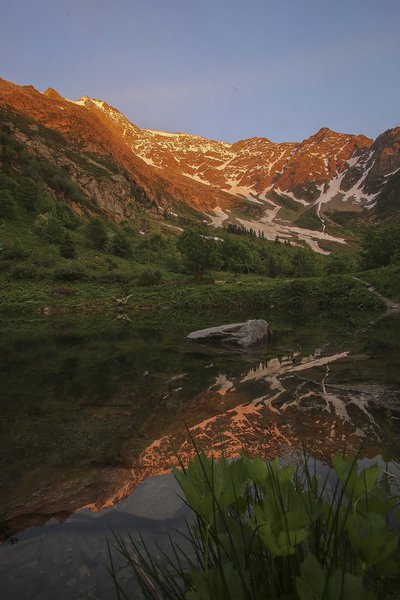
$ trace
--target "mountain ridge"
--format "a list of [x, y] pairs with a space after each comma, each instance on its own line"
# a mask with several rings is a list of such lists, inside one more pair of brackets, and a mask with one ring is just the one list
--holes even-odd
[[218, 226], [233, 221], [248, 227], [248, 219], [239, 218], [235, 211], [245, 211], [263, 230], [271, 238], [275, 234], [290, 238], [297, 228], [304, 229], [302, 213], [306, 213], [319, 237], [326, 232], [330, 212], [344, 211], [379, 213], [379, 197], [400, 168], [400, 128], [389, 129], [374, 140], [362, 135], [338, 133], [325, 126], [301, 142], [273, 142], [264, 137], [255, 137], [231, 143], [213, 140], [181, 132], [173, 133], [141, 128], [129, 121], [121, 112], [104, 101], [86, 96], [76, 101], [68, 100], [50, 87], [43, 94], [31, 86], [20, 86], [0, 79], [0, 104], [7, 105], [39, 122], [46, 127], [56, 130], [84, 151], [115, 160], [137, 183], [155, 206], [169, 209], [176, 204], [186, 206], [204, 214], [206, 220]]

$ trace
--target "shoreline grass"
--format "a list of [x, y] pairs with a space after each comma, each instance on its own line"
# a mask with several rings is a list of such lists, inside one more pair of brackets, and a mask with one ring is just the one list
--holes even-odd
[[255, 276], [246, 276], [228, 279], [222, 283], [206, 282], [198, 284], [185, 280], [173, 279], [158, 285], [140, 287], [134, 283], [121, 285], [117, 283], [107, 284], [95, 281], [76, 282], [32, 281], [4, 282], [0, 285], [0, 314], [16, 314], [111, 313], [116, 310], [116, 305], [112, 298], [131, 295], [125, 307], [126, 311], [198, 310], [207, 309], [249, 309], [264, 308], [274, 314], [307, 314], [314, 318], [320, 315], [342, 315], [347, 318], [362, 321], [366, 317], [377, 316], [383, 309], [383, 303], [366, 289], [365, 285], [346, 275], [332, 275], [326, 277], [295, 279], [265, 279]]

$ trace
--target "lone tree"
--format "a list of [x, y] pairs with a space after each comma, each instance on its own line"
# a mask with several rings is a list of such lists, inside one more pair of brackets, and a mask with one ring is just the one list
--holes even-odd
[[183, 258], [184, 263], [188, 270], [192, 272], [197, 280], [201, 279], [207, 271], [217, 268], [219, 263], [218, 241], [201, 234], [197, 229], [188, 229], [182, 234], [177, 243], [177, 247]]

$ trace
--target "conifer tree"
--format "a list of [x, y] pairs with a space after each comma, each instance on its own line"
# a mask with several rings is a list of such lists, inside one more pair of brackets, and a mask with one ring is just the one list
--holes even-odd
[[60, 253], [62, 257], [69, 259], [75, 258], [76, 256], [76, 252], [74, 244], [72, 239], [69, 233], [67, 231], [61, 244], [60, 245]]

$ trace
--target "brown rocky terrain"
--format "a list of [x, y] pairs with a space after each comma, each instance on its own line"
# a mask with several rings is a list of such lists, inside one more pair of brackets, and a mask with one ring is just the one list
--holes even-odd
[[[155, 206], [168, 207], [184, 205], [208, 214], [215, 209], [229, 212], [245, 202], [259, 205], [260, 217], [266, 209], [275, 209], [266, 218], [269, 223], [283, 222], [279, 213], [286, 197], [297, 203], [299, 209], [315, 205], [319, 217], [322, 205], [334, 203], [335, 210], [353, 205], [370, 208], [375, 206], [382, 191], [400, 166], [400, 128], [390, 130], [381, 135], [374, 141], [364, 136], [339, 133], [324, 128], [302, 142], [275, 143], [263, 137], [253, 138], [230, 144], [183, 133], [171, 133], [142, 129], [133, 124], [120, 112], [103, 101], [85, 96], [77, 101], [67, 100], [51, 88], [41, 93], [31, 86], [19, 86], [0, 79], [0, 105], [9, 107], [60, 133], [83, 152], [113, 160], [135, 183]], [[110, 201], [111, 193], [105, 199], [94, 183], [89, 183], [88, 191], [110, 216], [120, 218], [129, 217], [129, 194], [120, 187], [114, 189], [114, 202]], [[229, 217], [226, 213], [214, 223], [220, 224]], [[324, 222], [321, 218], [321, 230], [325, 231]]]

